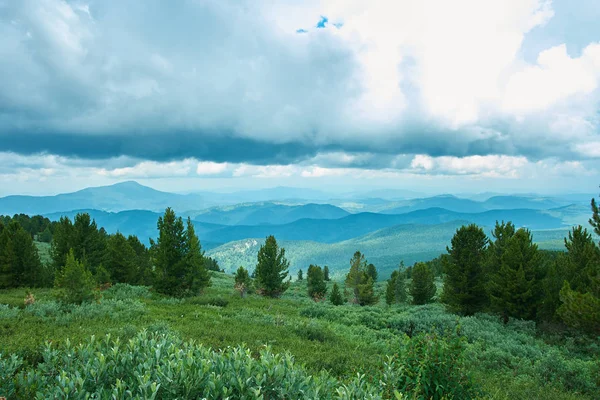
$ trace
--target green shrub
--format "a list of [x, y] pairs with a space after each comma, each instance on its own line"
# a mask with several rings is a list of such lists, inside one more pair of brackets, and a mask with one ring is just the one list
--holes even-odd
[[15, 307], [11, 307], [8, 305], [4, 304], [0, 304], [0, 319], [9, 319], [16, 318], [19, 314], [20, 310], [19, 309]]
[[150, 298], [152, 295], [149, 287], [143, 286], [133, 286], [128, 284], [122, 283], [118, 283], [103, 292], [103, 297], [107, 299], [122, 300], [145, 298]]
[[473, 383], [471, 377], [467, 374], [463, 356], [464, 346], [464, 339], [453, 335], [444, 338], [436, 334], [420, 334], [409, 340], [396, 359], [391, 359], [386, 366], [388, 373], [387, 377], [394, 376], [395, 371], [400, 371], [396, 388], [403, 392], [413, 394], [416, 398], [433, 399], [444, 399], [448, 398], [465, 399], [476, 398], [480, 393]]

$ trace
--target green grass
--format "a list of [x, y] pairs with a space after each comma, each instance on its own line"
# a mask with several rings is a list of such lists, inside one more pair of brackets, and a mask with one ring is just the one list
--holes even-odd
[[173, 332], [185, 340], [192, 339], [216, 350], [243, 345], [256, 355], [267, 345], [276, 353], [289, 352], [314, 375], [325, 369], [339, 379], [349, 379], [360, 372], [369, 376], [380, 370], [386, 356], [399, 353], [407, 333], [412, 335], [424, 331], [436, 331], [442, 334], [456, 329], [457, 323], [468, 342], [466, 354], [470, 371], [486, 393], [486, 398], [501, 399], [595, 399], [600, 389], [597, 360], [600, 355], [600, 346], [594, 340], [553, 338], [537, 335], [534, 323], [514, 321], [505, 327], [495, 316], [460, 317], [446, 312], [441, 305], [387, 307], [383, 303], [384, 282], [377, 285], [381, 303], [373, 307], [343, 306], [335, 307], [327, 303], [315, 303], [306, 296], [306, 281], [294, 282], [281, 299], [268, 299], [252, 295], [242, 298], [233, 290], [233, 279], [229, 274], [213, 273], [212, 285], [202, 296], [182, 300], [165, 298], [143, 288], [121, 287], [109, 290], [98, 304], [65, 308], [54, 302], [52, 289], [32, 289], [37, 301], [33, 307], [24, 308], [25, 289], [0, 290], [0, 303], [18, 307], [19, 311], [0, 309], [0, 353], [24, 356], [27, 363], [34, 364], [41, 360], [41, 349], [44, 342], [63, 343], [69, 338], [73, 344], [86, 342], [92, 335], [100, 337], [106, 334], [125, 339], [133, 338], [140, 329]]

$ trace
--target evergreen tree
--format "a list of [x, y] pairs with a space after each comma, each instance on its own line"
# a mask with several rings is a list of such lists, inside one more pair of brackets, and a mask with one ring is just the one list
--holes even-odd
[[368, 264], [366, 272], [369, 277], [374, 281], [372, 282], [376, 282], [378, 277], [378, 273], [376, 268], [372, 263]]
[[159, 217], [157, 224], [159, 235], [157, 241], [153, 245], [152, 251], [157, 274], [157, 280], [155, 285], [157, 292], [169, 295], [183, 295], [187, 273], [186, 264], [184, 259], [186, 251], [186, 238], [183, 221], [180, 217], [176, 217], [175, 213], [171, 208], [167, 208], [163, 216]]
[[493, 276], [491, 284], [491, 299], [493, 309], [502, 315], [505, 323], [512, 317], [524, 319], [531, 319], [535, 316], [538, 303], [538, 283], [536, 279], [538, 275], [537, 269], [540, 259], [537, 245], [533, 244], [531, 233], [525, 229], [519, 229], [508, 241], [502, 260], [500, 270]]
[[307, 274], [308, 294], [312, 299], [317, 300], [325, 298], [327, 287], [324, 278], [323, 270], [318, 266], [310, 265], [308, 269]]
[[11, 235], [8, 228], [0, 225], [0, 248], [0, 288], [8, 288], [13, 287], [14, 278], [13, 277], [13, 265], [15, 261], [15, 255]]
[[[124, 235], [118, 232], [108, 239], [104, 260], [102, 265], [108, 273], [111, 279], [112, 283], [120, 283], [137, 284], [138, 272], [136, 262], [137, 256], [135, 252]], [[104, 275], [102, 280], [106, 280]], [[96, 270], [100, 267], [98, 266]]]
[[73, 241], [72, 246], [76, 258], [88, 266], [93, 273], [96, 267], [100, 265], [103, 261], [107, 238], [101, 234], [95, 221], [91, 219], [90, 215], [86, 213], [80, 213], [75, 216], [73, 224]]
[[583, 293], [591, 291], [593, 284], [594, 278], [600, 274], [600, 250], [595, 244], [591, 234], [581, 226], [573, 227], [568, 234], [568, 238], [564, 240], [567, 251], [568, 259], [567, 269], [565, 272], [565, 278], [569, 283], [571, 288], [576, 291]]
[[51, 244], [51, 251], [50, 251], [52, 262], [52, 266], [54, 270], [59, 271], [66, 263], [66, 257], [68, 253], [73, 246], [74, 240], [74, 229], [71, 220], [67, 217], [61, 217], [55, 227], [53, 238]]
[[592, 198], [591, 203], [592, 212], [592, 216], [589, 220], [589, 222], [593, 229], [596, 234], [596, 235], [600, 236], [600, 205], [596, 202], [595, 198]]
[[398, 274], [398, 271], [393, 271], [391, 275], [389, 281], [388, 279], [386, 287], [385, 300], [387, 305], [391, 305], [395, 303], [396, 302], [395, 291], [396, 282]]
[[128, 235], [127, 241], [136, 254], [136, 284], [147, 286], [153, 285], [155, 280], [151, 257], [149, 249], [141, 242], [137, 236], [133, 235]]
[[241, 297], [244, 297], [247, 292], [251, 289], [252, 283], [251, 279], [247, 270], [241, 265], [237, 270], [234, 277], [235, 282], [234, 287], [240, 294]]
[[489, 246], [487, 263], [486, 264], [486, 274], [490, 277], [497, 273], [500, 270], [502, 259], [509, 241], [514, 235], [516, 231], [514, 224], [510, 221], [506, 223], [503, 220], [501, 224], [497, 220], [492, 235], [494, 240], [490, 242]]
[[210, 275], [204, 264], [204, 257], [199, 239], [195, 233], [195, 230], [190, 218], [188, 217], [187, 223], [185, 248], [186, 252], [184, 261], [185, 261], [186, 274], [185, 277], [187, 289], [191, 291], [191, 294], [197, 294], [210, 285]]
[[323, 267], [324, 279], [326, 281], [330, 281], [329, 270], [328, 266], [327, 265]]
[[486, 279], [484, 268], [488, 239], [483, 230], [474, 224], [458, 228], [451, 241], [451, 248], [447, 248], [449, 255], [445, 263], [445, 275], [443, 291], [441, 298], [442, 302], [446, 303], [451, 311], [471, 315], [483, 309], [487, 303]]
[[337, 283], [334, 283], [331, 294], [330, 295], [330, 300], [333, 305], [336, 306], [344, 304], [344, 300], [338, 285]]
[[75, 257], [73, 251], [69, 251], [66, 258], [66, 264], [57, 275], [55, 283], [55, 287], [61, 290], [59, 296], [65, 303], [74, 303], [79, 304], [94, 299], [94, 292], [95, 284], [92, 273], [80, 262]]
[[395, 303], [406, 303], [407, 299], [406, 286], [406, 276], [404, 268], [404, 263], [405, 262], [401, 261], [397, 274], [395, 282], [394, 291]]
[[289, 263], [285, 256], [285, 248], [279, 248], [275, 238], [273, 235], [266, 238], [265, 244], [260, 247], [257, 258], [256, 273], [256, 282], [257, 288], [264, 296], [276, 297], [280, 296], [289, 286], [289, 282], [284, 282], [288, 274]]
[[412, 304], [419, 305], [426, 304], [432, 302], [436, 292], [436, 288], [434, 280], [434, 275], [430, 268], [425, 263], [416, 263], [412, 269], [412, 281], [410, 287], [410, 293], [412, 297]]
[[299, 268], [297, 275], [297, 279], [298, 281], [302, 281], [303, 279], [303, 271], [300, 269]]
[[359, 289], [360, 285], [364, 283], [367, 279], [366, 273], [367, 263], [363, 254], [358, 250], [354, 255], [350, 261], [350, 269], [346, 277], [345, 284], [346, 288], [353, 290], [353, 303], [359, 303]]
[[37, 248], [30, 234], [21, 227], [18, 223], [14, 222], [15, 225], [12, 240], [12, 245], [14, 252], [14, 261], [12, 267], [13, 287], [17, 287], [28, 286], [26, 287], [40, 286], [42, 275], [42, 266]]
[[589, 293], [584, 294], [571, 289], [569, 283], [565, 281], [560, 294], [561, 305], [558, 310], [558, 314], [563, 321], [569, 326], [578, 329], [596, 336], [600, 335], [600, 298]]

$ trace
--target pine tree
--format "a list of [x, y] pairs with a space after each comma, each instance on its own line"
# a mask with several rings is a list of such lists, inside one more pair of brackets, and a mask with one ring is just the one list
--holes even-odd
[[244, 297], [247, 292], [251, 289], [252, 283], [251, 279], [247, 270], [241, 265], [237, 270], [234, 277], [234, 288], [239, 292], [241, 297]]
[[342, 296], [341, 292], [337, 283], [334, 283], [330, 296], [330, 300], [333, 305], [336, 306], [344, 304], [344, 300]]
[[300, 269], [299, 268], [297, 275], [297, 279], [298, 281], [302, 281], [303, 279], [303, 271]]
[[391, 305], [395, 303], [396, 301], [395, 292], [396, 280], [398, 275], [398, 271], [393, 271], [390, 277], [390, 278], [387, 282], [386, 288], [385, 299], [387, 305]]
[[47, 227], [38, 235], [38, 240], [41, 242], [47, 243], [51, 243], [52, 239], [52, 234], [49, 226], [45, 226]]
[[[104, 261], [102, 265], [106, 270], [110, 276], [112, 283], [120, 283], [137, 284], [138, 273], [136, 263], [137, 256], [135, 252], [124, 235], [119, 232], [109, 237], [105, 253]], [[100, 267], [98, 266], [96, 270]]]
[[565, 272], [565, 278], [569, 283], [572, 289], [581, 293], [589, 292], [592, 288], [594, 278], [600, 274], [600, 250], [595, 244], [591, 234], [581, 226], [573, 227], [568, 234], [568, 238], [564, 240], [567, 251], [568, 259], [567, 269]]
[[328, 266], [327, 265], [323, 267], [324, 279], [326, 281], [330, 281], [329, 270]]
[[404, 269], [404, 264], [405, 263], [401, 262], [398, 270], [397, 275], [395, 282], [394, 292], [395, 302], [398, 303], [406, 303], [407, 299], [406, 286], [406, 275]]
[[157, 292], [169, 295], [176, 295], [180, 296], [184, 294], [187, 271], [186, 264], [184, 259], [186, 251], [186, 238], [183, 221], [180, 217], [176, 217], [175, 213], [171, 208], [167, 208], [163, 216], [159, 217], [157, 224], [159, 236], [156, 242], [153, 246], [152, 252], [155, 258], [154, 262], [157, 274], [157, 280], [155, 285]]
[[374, 293], [374, 280], [367, 274], [368, 264], [363, 254], [361, 254], [358, 250], [350, 261], [351, 266], [345, 281], [346, 288], [351, 289], [353, 293], [353, 303], [361, 305], [367, 305], [376, 303], [378, 299]]
[[600, 236], [600, 205], [596, 202], [595, 198], [592, 198], [591, 202], [592, 216], [589, 220], [589, 222], [593, 229], [596, 234], [596, 235]]
[[149, 249], [134, 235], [128, 235], [127, 241], [136, 254], [136, 269], [137, 271], [136, 284], [147, 286], [153, 285], [155, 280], [151, 257]]
[[410, 287], [410, 293], [412, 297], [412, 304], [419, 305], [426, 304], [432, 302], [436, 292], [436, 288], [434, 280], [434, 275], [430, 268], [425, 263], [416, 263], [412, 269], [412, 281]]
[[458, 229], [451, 241], [451, 248], [447, 248], [449, 255], [445, 263], [445, 275], [443, 291], [441, 298], [442, 302], [446, 303], [451, 311], [471, 315], [483, 309], [487, 303], [486, 279], [484, 265], [487, 248], [488, 239], [483, 230], [474, 224], [472, 224]]
[[256, 273], [256, 282], [257, 288], [264, 296], [277, 297], [281, 295], [289, 286], [289, 282], [284, 282], [288, 274], [289, 263], [285, 256], [285, 248], [279, 248], [275, 238], [273, 235], [266, 238], [265, 244], [260, 247], [257, 258]]
[[312, 299], [317, 300], [325, 298], [327, 287], [324, 278], [323, 270], [318, 266], [310, 265], [307, 272], [307, 278], [308, 294]]
[[537, 270], [540, 260], [537, 245], [533, 244], [531, 233], [525, 229], [519, 229], [513, 237], [509, 239], [504, 252], [500, 269], [492, 278], [491, 287], [491, 299], [493, 309], [502, 315], [505, 323], [512, 317], [524, 319], [532, 319], [536, 314], [538, 303], [538, 294], [539, 284], [536, 280], [538, 274]]
[[359, 303], [359, 287], [366, 279], [366, 271], [367, 263], [365, 259], [364, 255], [357, 251], [354, 255], [350, 261], [350, 269], [346, 277], [345, 284], [346, 288], [353, 290], [353, 303]]
[[51, 252], [52, 266], [54, 270], [59, 271], [66, 263], [66, 257], [68, 253], [73, 246], [74, 242], [74, 229], [71, 220], [67, 217], [61, 217], [55, 227], [55, 228], [51, 244]]
[[195, 230], [190, 218], [188, 216], [187, 224], [185, 249], [186, 253], [184, 258], [186, 270], [186, 274], [185, 278], [187, 289], [190, 290], [193, 295], [200, 293], [205, 288], [210, 286], [210, 275], [204, 264], [204, 257], [199, 239], [195, 233]]
[[15, 255], [11, 235], [8, 228], [1, 225], [2, 229], [0, 231], [0, 288], [9, 288], [14, 286], [13, 269], [13, 265], [15, 261]]
[[92, 272], [95, 272], [95, 268], [100, 265], [103, 261], [107, 238], [100, 232], [95, 221], [91, 219], [90, 215], [86, 213], [80, 213], [75, 216], [73, 224], [73, 241], [72, 246], [76, 258], [88, 266]]
[[12, 266], [13, 287], [21, 287], [25, 286], [29, 287], [40, 286], [42, 275], [42, 266], [37, 248], [30, 234], [16, 222], [13, 222], [17, 225], [13, 228], [12, 246], [14, 251], [14, 262]]
[[56, 278], [55, 287], [60, 289], [60, 296], [61, 300], [67, 303], [73, 303], [80, 304], [94, 299], [94, 292], [95, 284], [92, 273], [80, 262], [75, 257], [73, 251], [69, 251], [66, 258], [66, 265], [61, 269]]
[[594, 296], [590, 293], [582, 293], [572, 290], [568, 282], [565, 281], [563, 287], [560, 292], [560, 299], [562, 303], [557, 312], [560, 317], [567, 325], [591, 334], [594, 336], [600, 335], [600, 298]]
[[368, 264], [366, 272], [369, 277], [375, 282], [376, 282], [378, 277], [378, 273], [376, 268], [375, 265], [371, 264]]

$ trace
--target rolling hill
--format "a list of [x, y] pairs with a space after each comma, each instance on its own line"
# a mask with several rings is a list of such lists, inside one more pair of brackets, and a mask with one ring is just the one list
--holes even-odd
[[350, 214], [341, 208], [328, 204], [317, 204], [311, 203], [307, 204], [295, 205], [280, 204], [271, 202], [264, 202], [262, 203], [252, 203], [218, 207], [211, 208], [206, 210], [186, 212], [182, 215], [189, 216], [196, 221], [203, 222], [227, 225], [252, 225], [275, 224], [284, 224], [293, 222], [303, 218], [322, 219], [335, 219], [344, 217]]
[[[411, 265], [415, 262], [430, 260], [443, 253], [457, 229], [468, 221], [454, 221], [435, 225], [421, 225], [417, 224], [399, 225], [385, 228], [348, 240], [330, 244], [311, 241], [280, 241], [279, 244], [286, 249], [286, 255], [290, 262], [290, 271], [293, 275], [299, 269], [305, 269], [311, 264], [328, 265], [334, 276], [340, 277], [349, 267], [349, 262], [354, 252], [359, 250], [365, 254], [368, 261], [374, 263], [380, 272], [381, 278], [386, 278], [402, 259], [406, 265]], [[264, 242], [264, 238], [253, 238], [228, 243], [208, 251], [207, 254], [217, 259], [220, 265], [231, 273], [241, 265], [253, 270], [256, 263], [256, 258], [259, 248]], [[568, 230], [564, 229], [532, 231], [534, 239], [542, 249], [562, 249], [564, 245], [562, 241]], [[489, 236], [492, 227], [483, 227]]]

